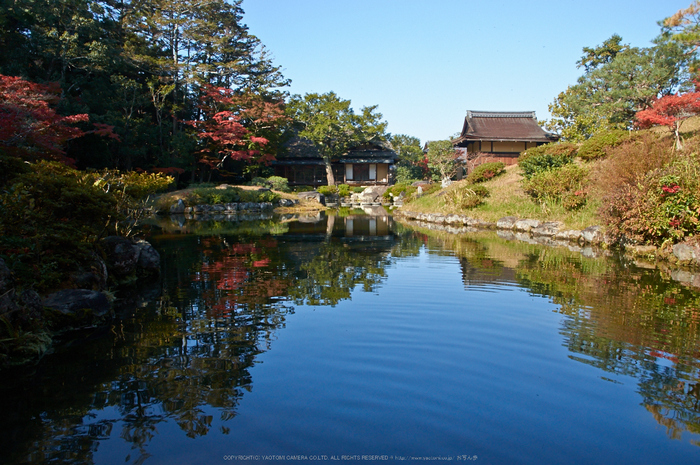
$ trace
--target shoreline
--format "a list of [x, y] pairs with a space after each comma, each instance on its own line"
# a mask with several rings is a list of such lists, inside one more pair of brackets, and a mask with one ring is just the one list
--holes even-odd
[[601, 226], [590, 226], [582, 230], [563, 229], [563, 223], [557, 221], [547, 222], [510, 216], [504, 217], [495, 222], [489, 222], [457, 214], [422, 213], [402, 210], [400, 207], [392, 212], [393, 217], [430, 229], [437, 229], [455, 234], [461, 234], [486, 230], [495, 230], [500, 237], [509, 240], [516, 240], [549, 246], [564, 246], [576, 251], [592, 250], [596, 248], [602, 250], [618, 249], [625, 256], [646, 267], [651, 266], [667, 270], [672, 266], [680, 267], [679, 273], [690, 273], [692, 277], [687, 277], [694, 287], [700, 287], [700, 244], [692, 238], [684, 242], [660, 246], [626, 244], [613, 241], [610, 237], [606, 236]]

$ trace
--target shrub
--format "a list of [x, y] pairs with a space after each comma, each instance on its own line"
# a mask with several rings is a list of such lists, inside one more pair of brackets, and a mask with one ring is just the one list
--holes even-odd
[[261, 177], [254, 177], [246, 185], [255, 186], [268, 188], [272, 188], [272, 184], [268, 181], [268, 179]]
[[290, 190], [288, 183], [288, 179], [283, 177], [277, 176], [271, 176], [266, 179], [272, 189], [282, 192], [289, 192]]
[[617, 146], [627, 139], [629, 138], [628, 132], [623, 130], [609, 130], [599, 132], [584, 141], [578, 151], [578, 156], [585, 160], [590, 160], [605, 157], [609, 150]]
[[578, 150], [578, 145], [571, 143], [551, 143], [528, 149], [520, 154], [517, 164], [521, 167], [524, 178], [528, 178], [537, 173], [544, 171], [561, 167], [572, 162]]
[[677, 155], [673, 160], [659, 168], [649, 171], [634, 183], [627, 183], [614, 190], [607, 193], [601, 214], [606, 222], [612, 235], [618, 239], [624, 238], [634, 242], [645, 242], [659, 244], [667, 240], [678, 241], [685, 237], [700, 233], [700, 181], [698, 177], [700, 170], [700, 161], [697, 156]]
[[[394, 197], [399, 197], [403, 192], [403, 196], [406, 202], [409, 202], [416, 199], [418, 189], [417, 185], [405, 183], [400, 183], [389, 187], [382, 196], [387, 200], [391, 200], [393, 194]], [[421, 190], [422, 191], [421, 195], [426, 195], [434, 193], [441, 189], [441, 184], [439, 183], [426, 184], [420, 184]]]
[[556, 157], [563, 157], [574, 158], [577, 154], [579, 150], [579, 146], [577, 144], [569, 142], [559, 142], [557, 143], [550, 143], [543, 146], [546, 147], [545, 152]]
[[440, 182], [436, 182], [438, 183], [434, 183], [427, 185], [422, 185], [421, 187], [423, 191], [423, 195], [427, 195], [432, 194], [438, 191], [442, 188], [442, 186]]
[[415, 192], [417, 188], [409, 183], [398, 183], [394, 185], [387, 188], [382, 197], [387, 200], [391, 200], [393, 193], [393, 197], [399, 197], [403, 193], [405, 198], [407, 197]]
[[474, 184], [486, 181], [501, 174], [505, 171], [505, 164], [501, 162], [488, 162], [477, 166], [466, 178], [467, 184]]
[[541, 156], [546, 154], [549, 146], [554, 144], [546, 144], [535, 147], [526, 149], [525, 151], [521, 152], [518, 158], [518, 164], [520, 164], [526, 160], [531, 157]]
[[528, 157], [524, 162], [518, 162], [521, 168], [524, 178], [529, 179], [538, 174], [560, 168], [568, 164], [571, 164], [573, 160], [570, 157], [556, 156], [548, 154]]
[[483, 203], [485, 198], [491, 194], [486, 187], [479, 185], [466, 185], [456, 187], [447, 191], [445, 195], [445, 201], [463, 210], [474, 208]]
[[242, 202], [260, 203], [261, 202], [274, 202], [279, 200], [280, 196], [274, 192], [267, 190], [241, 190], [239, 194], [239, 201]]
[[[212, 187], [198, 187], [188, 193], [185, 198], [185, 202], [189, 205], [208, 204], [210, 205], [224, 203], [229, 203], [241, 201], [241, 189], [231, 187], [224, 189], [219, 189]], [[246, 191], [249, 192], [257, 192], [255, 191]]]
[[30, 171], [29, 165], [19, 158], [15, 156], [6, 155], [2, 149], [0, 149], [0, 188], [11, 182], [16, 177], [22, 174], [24, 174]]
[[320, 193], [324, 195], [324, 196], [335, 195], [339, 192], [337, 186], [319, 186], [316, 190]]
[[130, 200], [137, 201], [146, 199], [149, 196], [157, 193], [166, 191], [174, 182], [174, 178], [165, 174], [159, 172], [153, 173], [141, 173], [133, 171], [123, 172], [116, 170], [103, 170], [89, 173], [88, 175], [94, 180], [94, 185], [101, 188], [106, 192], [110, 192], [119, 199], [125, 201]]
[[640, 131], [632, 134], [627, 140], [609, 150], [607, 158], [599, 162], [594, 173], [596, 188], [602, 196], [620, 189], [625, 185], [635, 185], [645, 177], [649, 171], [661, 168], [672, 161], [675, 156], [673, 148], [674, 142], [673, 137], [648, 131]]
[[[585, 199], [584, 191], [587, 183], [589, 171], [587, 168], [573, 164], [568, 164], [559, 168], [545, 170], [532, 175], [530, 178], [523, 181], [523, 188], [528, 195], [535, 199], [542, 201], [552, 201], [557, 202], [561, 201], [567, 194], [572, 193], [576, 197]], [[568, 199], [566, 204], [576, 208], [572, 202], [575, 199]]]
[[301, 192], [306, 192], [313, 191], [314, 189], [312, 186], [300, 185], [292, 187], [292, 191], [296, 193]]
[[351, 189], [349, 185], [345, 184], [340, 184], [342, 185], [338, 185], [338, 195], [341, 197], [347, 197], [350, 195]]
[[94, 184], [92, 176], [55, 162], [41, 162], [31, 166], [29, 171], [16, 177], [0, 196], [0, 255], [12, 269], [19, 281], [27, 287], [34, 287], [38, 290], [47, 290], [55, 288], [65, 282], [68, 274], [91, 260], [92, 244], [108, 230], [125, 217], [117, 209], [118, 202], [114, 195], [104, 191]]
[[245, 202], [257, 203], [262, 202], [274, 202], [280, 198], [279, 194], [268, 190], [258, 190], [242, 189], [234, 187], [229, 187], [225, 189], [211, 188], [198, 188], [193, 190], [186, 196], [185, 201], [188, 205], [207, 204], [211, 205], [224, 203]]
[[567, 210], [571, 211], [580, 209], [586, 205], [588, 193], [584, 190], [578, 190], [576, 191], [568, 191], [563, 194], [561, 202], [562, 206]]

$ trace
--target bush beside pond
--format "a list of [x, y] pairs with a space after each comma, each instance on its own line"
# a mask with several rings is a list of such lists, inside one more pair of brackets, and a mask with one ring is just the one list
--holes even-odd
[[3, 169], [0, 184], [0, 252], [2, 282], [0, 309], [0, 367], [34, 357], [45, 351], [53, 333], [59, 330], [56, 320], [47, 314], [41, 297], [63, 289], [80, 288], [102, 292], [108, 283], [103, 253], [97, 245], [100, 239], [110, 234], [128, 234], [136, 221], [144, 214], [144, 197], [167, 188], [173, 179], [161, 174], [141, 173], [121, 173], [113, 170], [85, 172], [76, 170], [57, 162], [18, 163], [15, 158], [0, 153], [0, 165]]

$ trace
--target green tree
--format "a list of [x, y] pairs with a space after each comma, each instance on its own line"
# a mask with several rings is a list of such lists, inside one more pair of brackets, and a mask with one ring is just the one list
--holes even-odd
[[439, 176], [443, 184], [450, 180], [454, 175], [457, 168], [456, 159], [459, 154], [454, 148], [451, 141], [447, 140], [433, 141], [428, 143], [428, 149], [426, 154], [428, 167], [436, 172]]
[[[185, 167], [187, 158], [181, 149], [192, 146], [192, 140], [182, 134], [182, 121], [194, 121], [205, 117], [199, 102], [210, 86], [225, 88], [241, 95], [257, 95], [274, 104], [287, 95], [280, 90], [290, 83], [282, 76], [279, 67], [274, 66], [265, 48], [255, 36], [249, 34], [247, 26], [242, 22], [243, 12], [240, 0], [132, 0], [124, 11], [122, 23], [128, 38], [123, 49], [130, 62], [147, 71], [144, 91], [151, 102], [150, 112], [158, 122], [159, 165], [174, 163]], [[163, 131], [166, 118], [171, 120], [171, 128], [164, 141]]]
[[622, 37], [614, 33], [610, 38], [604, 41], [603, 44], [595, 48], [585, 47], [583, 49], [584, 54], [581, 59], [577, 63], [578, 68], [584, 67], [586, 73], [591, 72], [600, 67], [613, 61], [618, 53], [629, 49], [629, 45], [621, 44], [622, 40]]
[[[120, 140], [102, 138], [90, 135], [72, 141], [65, 147], [67, 156], [76, 160], [78, 167], [110, 167], [123, 169], [191, 166], [197, 138], [181, 122], [199, 119], [204, 115], [198, 105], [206, 85], [228, 88], [240, 95], [254, 95], [273, 105], [285, 98], [284, 86], [288, 84], [258, 39], [249, 33], [244, 23], [241, 0], [0, 0], [0, 75], [19, 76], [32, 83], [57, 82], [61, 88], [61, 101], [56, 110], [60, 116], [87, 114], [91, 122], [113, 127]], [[79, 128], [86, 132], [93, 128], [83, 123]]]
[[391, 143], [398, 156], [396, 167], [396, 182], [403, 182], [422, 179], [427, 175], [427, 167], [424, 154], [419, 139], [412, 136], [401, 134], [391, 136]]
[[662, 27], [662, 32], [660, 37], [672, 42], [679, 44], [687, 50], [687, 54], [693, 56], [693, 60], [692, 67], [695, 72], [698, 68], [697, 55], [698, 47], [700, 47], [700, 0], [695, 0], [688, 8], [680, 10], [673, 15], [665, 19], [660, 23]]
[[375, 138], [386, 139], [386, 129], [387, 123], [381, 120], [381, 113], [375, 113], [377, 106], [363, 107], [360, 114], [356, 114], [351, 107], [351, 101], [339, 98], [333, 91], [323, 94], [311, 93], [304, 96], [296, 95], [292, 96], [287, 105], [287, 114], [297, 126], [299, 137], [310, 140], [315, 146], [323, 157], [326, 168], [328, 185], [335, 185], [335, 180], [332, 169], [331, 162], [347, 152], [352, 146]]
[[586, 139], [597, 131], [611, 129], [629, 129], [633, 127], [635, 113], [650, 107], [659, 96], [669, 95], [685, 88], [688, 81], [688, 67], [690, 62], [686, 46], [669, 40], [664, 36], [657, 38], [655, 47], [639, 48], [621, 44], [620, 36], [614, 35], [600, 46], [593, 48], [583, 48], [584, 54], [577, 64], [587, 70], [577, 83], [558, 95], [549, 108], [553, 118], [545, 124], [548, 129], [559, 132], [564, 140], [576, 142]]

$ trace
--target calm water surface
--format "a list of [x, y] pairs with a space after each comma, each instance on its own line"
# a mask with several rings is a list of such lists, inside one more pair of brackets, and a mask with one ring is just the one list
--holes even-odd
[[11, 373], [2, 380], [0, 407], [5, 414], [0, 447], [1, 463], [189, 464], [299, 462], [396, 462], [418, 458], [497, 464], [524, 463], [609, 463], [613, 464], [700, 463], [700, 295], [653, 271], [609, 258], [588, 258], [579, 252], [503, 240], [493, 233], [458, 236], [408, 229], [385, 217], [345, 216], [314, 222], [169, 223], [149, 237], [163, 257], [163, 279], [104, 333], [47, 357], [29, 373]]

